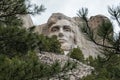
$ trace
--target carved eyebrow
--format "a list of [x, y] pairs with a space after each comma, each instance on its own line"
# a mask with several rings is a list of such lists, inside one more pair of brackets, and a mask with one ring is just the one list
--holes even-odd
[[70, 26], [68, 25], [64, 25], [63, 27], [64, 29], [68, 29], [72, 30]]
[[75, 32], [71, 27], [70, 25], [64, 25], [64, 29], [70, 29], [74, 34]]
[[51, 29], [49, 30], [54, 31], [54, 29], [60, 30], [59, 29], [58, 25], [51, 27]]
[[64, 25], [64, 28], [70, 28], [70, 26], [68, 25]]
[[53, 26], [52, 25], [51, 29], [54, 28], [60, 29], [59, 28], [59, 26], [57, 25]]

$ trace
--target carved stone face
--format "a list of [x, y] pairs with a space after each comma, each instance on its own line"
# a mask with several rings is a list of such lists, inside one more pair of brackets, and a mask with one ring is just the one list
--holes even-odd
[[71, 21], [65, 20], [59, 20], [49, 28], [49, 35], [48, 36], [50, 37], [54, 35], [58, 36], [57, 37], [57, 38], [61, 44], [61, 48], [65, 51], [69, 51], [70, 49], [74, 48], [75, 44], [75, 37], [73, 27], [75, 26], [71, 26], [73, 25], [69, 22]]

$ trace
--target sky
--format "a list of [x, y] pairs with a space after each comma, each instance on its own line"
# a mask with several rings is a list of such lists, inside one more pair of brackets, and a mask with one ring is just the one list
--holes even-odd
[[[44, 11], [41, 15], [31, 16], [34, 24], [37, 25], [39, 25], [47, 22], [48, 18], [50, 17], [52, 13], [56, 13], [59, 12], [65, 14], [66, 16], [73, 17], [78, 15], [75, 15], [79, 12], [77, 11], [83, 7], [88, 8], [89, 11], [88, 16], [88, 17], [93, 16], [100, 14], [107, 16], [109, 18], [110, 18], [110, 14], [108, 12], [108, 6], [115, 6], [120, 4], [120, 0], [31, 0], [31, 2], [36, 4], [39, 5], [43, 4], [44, 5], [46, 9], [45, 12]], [[118, 26], [116, 23], [115, 21], [115, 25]], [[117, 28], [116, 30], [118, 30]]]

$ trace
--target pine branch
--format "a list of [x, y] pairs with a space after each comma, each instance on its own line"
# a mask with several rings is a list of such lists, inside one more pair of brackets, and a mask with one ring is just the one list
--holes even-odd
[[[111, 24], [110, 25], [109, 24], [106, 24], [106, 27], [105, 27], [105, 23], [102, 25], [104, 29], [105, 28], [104, 32], [105, 31], [104, 34], [102, 32], [103, 38], [102, 39], [103, 39], [103, 44], [100, 44], [100, 43], [96, 42], [96, 40], [94, 39], [94, 34], [93, 31], [90, 28], [89, 24], [88, 24], [88, 21], [87, 21], [87, 14], [88, 14], [88, 12], [87, 9], [84, 9], [82, 8], [81, 10], [78, 11], [78, 14], [77, 14], [79, 17], [82, 18], [85, 22], [86, 23], [86, 27], [87, 29], [84, 29], [84, 30], [87, 30], [85, 31], [86, 35], [88, 35], [89, 36], [89, 38], [94, 43], [97, 45], [101, 47], [108, 48], [108, 49], [112, 49], [113, 51], [116, 51], [116, 48], [113, 46], [111, 45], [111, 46], [105, 45], [104, 42], [107, 40], [107, 35], [109, 35], [112, 32], [110, 31], [112, 29], [108, 27], [111, 27], [112, 25]], [[120, 50], [117, 50], [117, 52], [119, 52], [120, 53]], [[86, 11], [86, 12], [85, 12]], [[108, 29], [107, 28], [108, 28]]]

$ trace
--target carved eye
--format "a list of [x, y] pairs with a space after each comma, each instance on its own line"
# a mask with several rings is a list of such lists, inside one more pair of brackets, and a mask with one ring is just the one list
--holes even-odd
[[59, 30], [59, 27], [57, 26], [55, 26], [50, 29], [52, 30], [50, 31], [55, 32]]
[[65, 24], [64, 29], [65, 31], [70, 32], [71, 32], [71, 30], [70, 26], [66, 25]]

